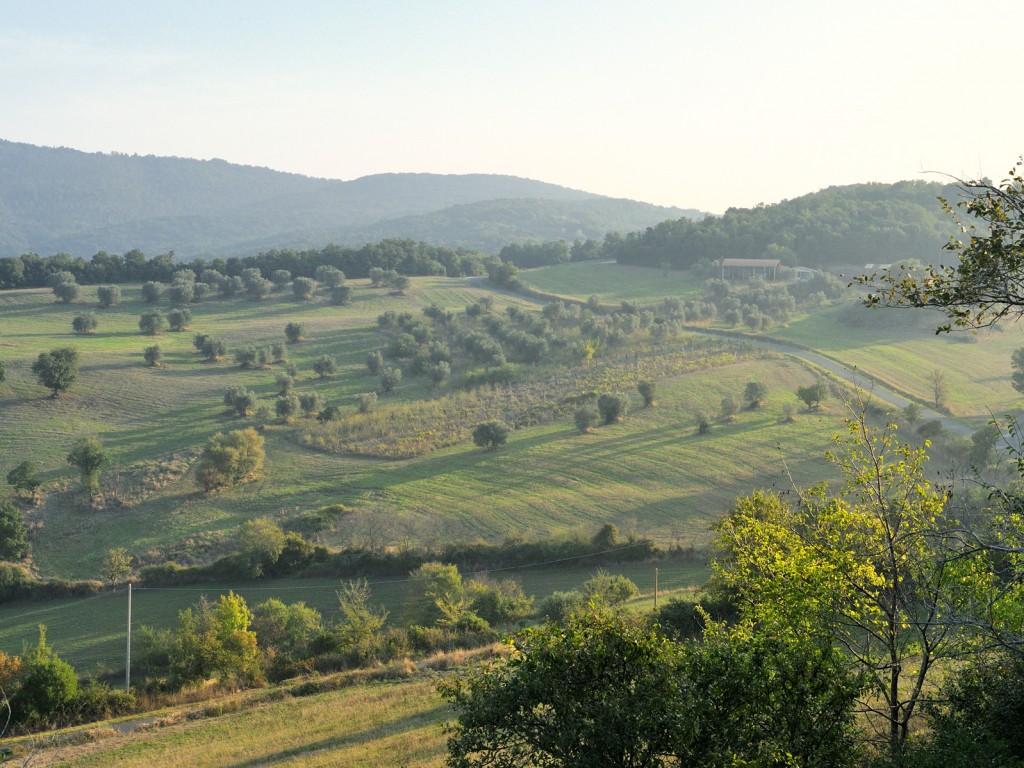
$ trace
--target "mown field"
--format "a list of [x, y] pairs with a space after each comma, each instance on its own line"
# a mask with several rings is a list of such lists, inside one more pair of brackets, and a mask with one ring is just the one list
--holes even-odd
[[[247, 519], [267, 515], [280, 520], [339, 501], [356, 509], [325, 542], [330, 544], [414, 541], [428, 546], [441, 541], [515, 535], [529, 539], [593, 530], [608, 521], [667, 542], [701, 546], [708, 540], [709, 523], [735, 495], [755, 487], [788, 482], [778, 460], [785, 454], [796, 477], [812, 480], [822, 473], [821, 453], [836, 422], [831, 416], [824, 429], [817, 415], [781, 425], [780, 408], [813, 374], [798, 362], [746, 352], [730, 362], [660, 379], [658, 408], [642, 410], [633, 391], [634, 413], [624, 421], [581, 436], [568, 418], [515, 431], [504, 450], [484, 453], [466, 441], [410, 460], [385, 461], [306, 449], [296, 441], [301, 426], [265, 419], [268, 460], [260, 480], [212, 496], [200, 492], [189, 471], [197, 451], [212, 433], [256, 423], [226, 414], [221, 397], [228, 386], [248, 385], [272, 406], [275, 370], [242, 370], [230, 360], [206, 363], [191, 349], [192, 332], [159, 334], [166, 360], [159, 370], [143, 366], [140, 350], [155, 340], [137, 333], [137, 317], [147, 306], [131, 286], [120, 309], [96, 310], [89, 292], [73, 307], [56, 304], [48, 290], [3, 292], [3, 357], [10, 373], [2, 389], [0, 443], [3, 471], [25, 456], [35, 461], [48, 485], [45, 506], [30, 512], [35, 562], [41, 573], [70, 577], [96, 577], [105, 550], [118, 545], [146, 561], [214, 551]], [[193, 307], [192, 331], [223, 335], [232, 347], [245, 342], [280, 341], [287, 321], [304, 322], [310, 339], [288, 349], [299, 370], [297, 392], [315, 391], [347, 412], [355, 412], [354, 396], [376, 388], [377, 379], [366, 375], [365, 357], [387, 341], [376, 328], [376, 317], [388, 308], [415, 312], [431, 303], [458, 310], [487, 292], [466, 280], [420, 279], [404, 298], [358, 284], [352, 306], [339, 307], [278, 297], [257, 304], [241, 299], [211, 299]], [[103, 488], [115, 501], [98, 510], [89, 507], [63, 457], [76, 437], [94, 433], [111, 453], [112, 465], [103, 472]], [[39, 351], [66, 344], [77, 346], [82, 358], [82, 377], [70, 391], [53, 400], [27, 371]], [[766, 407], [698, 437], [694, 428], [696, 411], [716, 413], [725, 394], [740, 399], [746, 382], [761, 377], [775, 392]], [[380, 398], [382, 410], [439, 393], [424, 379], [408, 376], [393, 395]], [[100, 316], [98, 333], [84, 338], [70, 333], [71, 317], [87, 308]], [[309, 368], [324, 353], [338, 359], [339, 373], [321, 381]], [[625, 390], [636, 377], [625, 363], [606, 375]]]

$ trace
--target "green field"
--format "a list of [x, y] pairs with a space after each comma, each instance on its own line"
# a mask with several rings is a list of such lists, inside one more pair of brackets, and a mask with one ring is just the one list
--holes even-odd
[[694, 278], [688, 271], [658, 269], [619, 264], [612, 262], [579, 262], [543, 267], [521, 271], [518, 276], [521, 283], [529, 288], [549, 294], [585, 302], [592, 295], [597, 295], [603, 305], [616, 305], [623, 301], [639, 301], [645, 304], [653, 304], [666, 297], [693, 298], [699, 297], [703, 289], [703, 280]]

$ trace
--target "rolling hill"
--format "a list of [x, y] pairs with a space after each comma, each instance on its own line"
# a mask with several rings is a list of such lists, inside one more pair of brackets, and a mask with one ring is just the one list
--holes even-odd
[[615, 199], [532, 180], [499, 175], [380, 174], [347, 181], [314, 178], [222, 161], [85, 152], [0, 141], [0, 257], [35, 252], [45, 255], [63, 251], [87, 257], [101, 250], [121, 252], [136, 248], [149, 253], [175, 252], [179, 258], [244, 255], [276, 247], [320, 247], [329, 242], [353, 246], [384, 237], [403, 237], [494, 252], [511, 241], [603, 236], [608, 230], [639, 230], [663, 220], [700, 213]]

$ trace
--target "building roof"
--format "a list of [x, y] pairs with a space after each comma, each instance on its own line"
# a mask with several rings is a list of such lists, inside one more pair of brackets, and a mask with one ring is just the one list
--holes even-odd
[[776, 259], [747, 259], [727, 258], [722, 260], [722, 266], [727, 267], [780, 267], [780, 260]]

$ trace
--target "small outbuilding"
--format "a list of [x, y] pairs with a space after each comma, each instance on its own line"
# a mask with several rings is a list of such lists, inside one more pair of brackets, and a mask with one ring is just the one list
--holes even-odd
[[777, 270], [780, 265], [780, 259], [746, 259], [726, 258], [721, 261], [722, 279], [748, 279], [756, 277], [761, 277], [767, 280], [775, 280]]

